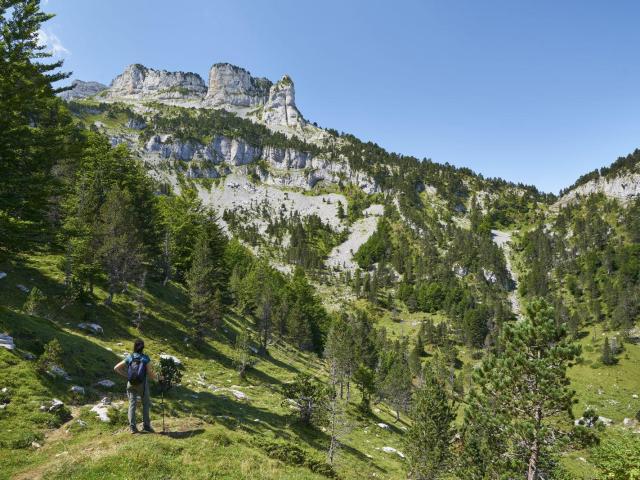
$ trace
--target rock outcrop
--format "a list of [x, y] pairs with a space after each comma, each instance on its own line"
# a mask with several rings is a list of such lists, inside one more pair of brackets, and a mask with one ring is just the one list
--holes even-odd
[[623, 202], [627, 202], [640, 196], [640, 173], [633, 172], [629, 172], [622, 175], [619, 175], [612, 178], [600, 177], [583, 184], [569, 191], [558, 200], [557, 205], [562, 206], [568, 205], [580, 197], [585, 197], [591, 194], [598, 193], [602, 193], [608, 197], [617, 199]]
[[80, 80], [74, 80], [71, 85], [71, 89], [60, 93], [61, 98], [67, 101], [77, 99], [81, 99], [93, 96], [107, 89], [107, 86], [98, 82], [92, 81], [87, 82]]
[[264, 78], [255, 78], [245, 69], [226, 63], [219, 63], [212, 66], [209, 73], [209, 85], [205, 100], [206, 105], [216, 108], [224, 108], [228, 109], [257, 107], [265, 104], [268, 98], [272, 82]]
[[293, 82], [289, 76], [285, 75], [282, 79], [272, 86], [269, 92], [269, 98], [265, 105], [263, 116], [263, 120], [267, 125], [290, 126], [302, 126], [304, 121], [295, 104], [295, 91]]
[[161, 99], [189, 99], [200, 100], [205, 94], [207, 90], [203, 80], [197, 73], [183, 72], [170, 72], [163, 70], [155, 70], [139, 64], [134, 64], [127, 67], [122, 74], [118, 75], [112, 82], [107, 94], [108, 98], [138, 98]]

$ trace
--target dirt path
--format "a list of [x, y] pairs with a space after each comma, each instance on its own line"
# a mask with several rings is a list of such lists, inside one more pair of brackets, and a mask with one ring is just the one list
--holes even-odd
[[513, 312], [519, 320], [521, 316], [521, 308], [517, 294], [518, 280], [517, 272], [513, 268], [511, 260], [512, 253], [511, 250], [511, 245], [512, 233], [498, 230], [492, 230], [493, 240], [503, 251], [504, 253], [506, 263], [506, 267], [514, 283], [514, 289], [508, 293], [509, 299]]

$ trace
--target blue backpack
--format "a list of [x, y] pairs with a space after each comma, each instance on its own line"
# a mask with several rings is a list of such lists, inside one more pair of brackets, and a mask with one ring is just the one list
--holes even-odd
[[146, 377], [146, 364], [143, 360], [143, 357], [138, 355], [133, 355], [128, 365], [128, 380], [131, 385], [139, 385], [143, 383]]

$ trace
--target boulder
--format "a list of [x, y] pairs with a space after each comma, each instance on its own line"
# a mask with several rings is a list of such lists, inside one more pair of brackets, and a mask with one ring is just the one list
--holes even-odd
[[84, 387], [76, 385], [72, 385], [74, 386], [71, 386], [70, 391], [75, 394], [82, 395], [86, 394], [85, 393], [85, 391]]
[[7, 273], [5, 272], [0, 271], [0, 280], [5, 278], [7, 277]]
[[12, 337], [6, 334], [0, 334], [0, 348], [4, 348], [8, 350], [13, 350], [15, 349], [15, 345], [14, 341]]
[[63, 368], [57, 365], [53, 365], [49, 370], [48, 372], [51, 376], [58, 377], [62, 378], [68, 381], [72, 379], [70, 377], [67, 373]]
[[232, 389], [227, 390], [237, 399], [243, 401], [247, 401], [250, 399], [249, 398], [245, 393], [238, 390]]
[[95, 334], [103, 334], [104, 332], [103, 328], [100, 324], [83, 322], [78, 324], [78, 328], [91, 332]]
[[96, 385], [105, 388], [113, 388], [111, 387], [115, 386], [115, 382], [109, 379], [104, 379], [96, 383]]
[[390, 426], [387, 424], [380, 422], [382, 423], [377, 423], [377, 426], [381, 428], [386, 430], [390, 430]]
[[24, 293], [29, 293], [30, 291], [30, 289], [24, 285], [22, 284], [17, 284], [16, 287], [17, 288]]
[[111, 401], [106, 397], [97, 404], [91, 408], [91, 411], [95, 413], [99, 420], [106, 423], [110, 422], [109, 411]]
[[175, 364], [181, 366], [182, 364], [182, 362], [176, 357], [175, 356], [163, 353], [160, 356], [161, 359], [169, 359], [173, 360]]
[[60, 400], [55, 398], [51, 401], [51, 405], [47, 408], [49, 412], [54, 412], [60, 410], [63, 406], [64, 408], [64, 403]]
[[396, 454], [402, 458], [405, 458], [405, 455], [403, 453], [392, 447], [384, 446], [386, 447], [382, 447], [382, 449], [385, 453]]

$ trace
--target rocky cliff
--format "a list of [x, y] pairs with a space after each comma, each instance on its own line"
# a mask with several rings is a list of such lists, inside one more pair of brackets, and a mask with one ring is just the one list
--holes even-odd
[[304, 122], [303, 118], [296, 106], [295, 101], [295, 91], [293, 82], [289, 76], [285, 75], [282, 79], [272, 86], [269, 92], [269, 96], [264, 109], [263, 120], [268, 125], [293, 126], [302, 126]]
[[570, 190], [566, 193], [558, 200], [557, 205], [562, 206], [569, 204], [580, 197], [585, 197], [591, 194], [597, 193], [601, 193], [611, 198], [614, 198], [624, 203], [632, 200], [640, 196], [640, 173], [636, 172], [628, 172], [612, 177], [601, 177], [589, 181]]
[[232, 110], [236, 108], [248, 108], [260, 106], [265, 104], [268, 98], [269, 92], [272, 82], [265, 78], [255, 78], [245, 69], [226, 63], [219, 63], [212, 66], [209, 73], [209, 84], [204, 104], [216, 108], [226, 108]]
[[107, 89], [107, 86], [98, 82], [91, 81], [87, 82], [79, 80], [74, 80], [71, 85], [71, 89], [60, 93], [60, 97], [66, 101], [90, 97]]
[[207, 89], [203, 80], [198, 74], [182, 72], [170, 72], [163, 70], [155, 70], [139, 64], [134, 64], [127, 67], [122, 74], [118, 75], [112, 82], [106, 96], [112, 99], [141, 99], [168, 100], [191, 99], [200, 101], [206, 93]]

